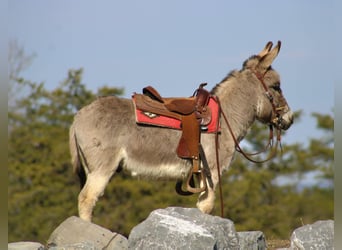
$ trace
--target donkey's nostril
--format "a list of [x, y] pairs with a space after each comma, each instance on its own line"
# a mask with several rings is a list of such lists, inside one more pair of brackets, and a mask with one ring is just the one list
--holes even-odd
[[286, 130], [292, 125], [294, 120], [294, 116], [292, 112], [290, 111], [286, 113], [282, 116], [282, 118], [281, 125], [282, 129]]

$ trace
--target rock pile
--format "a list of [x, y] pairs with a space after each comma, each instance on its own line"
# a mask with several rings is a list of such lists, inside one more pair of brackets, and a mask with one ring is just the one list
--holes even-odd
[[[201, 213], [198, 209], [194, 208], [169, 207], [165, 209], [158, 209], [152, 212], [147, 219], [132, 229], [128, 239], [121, 235], [110, 231], [93, 223], [86, 222], [77, 217], [73, 216], [67, 219], [63, 222], [53, 231], [48, 240], [46, 246], [40, 243], [30, 242], [17, 242], [8, 244], [8, 249], [13, 250], [59, 250], [63, 249], [68, 250], [88, 250], [131, 249], [173, 249], [205, 249], [260, 250], [267, 249], [267, 243], [264, 235], [261, 231], [241, 232], [236, 232], [234, 224], [231, 220], [205, 214]], [[291, 237], [291, 247], [286, 250], [317, 249], [334, 249], [333, 243], [334, 233], [334, 221], [329, 220], [327, 221], [319, 221], [311, 225], [306, 225], [295, 230]]]

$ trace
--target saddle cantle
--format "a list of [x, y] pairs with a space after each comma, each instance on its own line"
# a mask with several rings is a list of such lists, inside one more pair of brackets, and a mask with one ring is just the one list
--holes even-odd
[[[178, 157], [186, 159], [191, 159], [193, 164], [193, 173], [200, 173], [200, 138], [201, 132], [208, 132], [208, 128], [210, 127], [210, 132], [217, 132], [218, 114], [218, 106], [215, 97], [211, 96], [209, 92], [203, 88], [207, 84], [203, 82], [191, 97], [185, 97], [165, 98], [160, 95], [157, 90], [150, 86], [143, 88], [143, 94], [138, 94], [136, 93], [132, 96], [136, 111], [137, 123], [147, 124], [155, 126], [168, 127], [182, 130], [182, 134], [177, 147], [176, 150]], [[188, 184], [188, 190], [194, 192], [200, 192], [204, 189], [194, 189]]]

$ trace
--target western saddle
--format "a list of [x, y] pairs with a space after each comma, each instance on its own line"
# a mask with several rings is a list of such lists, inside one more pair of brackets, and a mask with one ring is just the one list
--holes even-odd
[[[176, 186], [176, 191], [180, 194], [184, 195], [196, 193], [204, 191], [207, 187], [205, 178], [208, 171], [201, 169], [201, 159], [204, 164], [206, 162], [204, 153], [200, 143], [201, 132], [206, 130], [206, 126], [211, 122], [211, 111], [208, 105], [210, 94], [204, 87], [207, 83], [202, 83], [194, 93], [193, 96], [185, 98], [181, 97], [171, 98], [163, 98], [153, 87], [149, 86], [143, 88], [143, 94], [134, 93], [133, 98], [136, 108], [140, 110], [151, 114], [169, 117], [177, 119], [181, 121], [181, 127], [182, 133], [176, 151], [178, 157], [191, 160], [192, 162], [192, 170], [187, 179], [187, 192], [182, 191], [182, 181], [178, 182]], [[199, 183], [203, 183], [202, 187], [195, 187], [194, 176], [196, 176]]]

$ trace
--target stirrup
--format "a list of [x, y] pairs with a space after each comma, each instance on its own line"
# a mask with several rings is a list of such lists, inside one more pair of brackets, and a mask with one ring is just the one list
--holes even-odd
[[[190, 174], [189, 175], [187, 179], [186, 187], [187, 191], [191, 192], [192, 193], [199, 193], [205, 191], [207, 189], [207, 185], [205, 177], [203, 171], [199, 170], [198, 172], [194, 172]], [[203, 187], [195, 187], [191, 186], [191, 180], [195, 174], [199, 182], [203, 181]], [[200, 175], [200, 176], [198, 175], [199, 173]]]
[[[205, 174], [201, 172], [203, 171], [199, 171], [196, 173], [191, 173], [187, 179], [187, 184], [184, 191], [183, 188], [183, 181], [181, 180], [179, 180], [176, 182], [175, 189], [178, 194], [184, 196], [188, 196], [205, 191], [207, 188], [207, 186], [206, 179], [203, 179], [204, 175]], [[201, 179], [204, 181], [204, 185], [202, 188], [198, 188], [194, 187], [195, 183], [194, 179], [194, 175], [197, 175], [198, 180], [200, 183]]]

